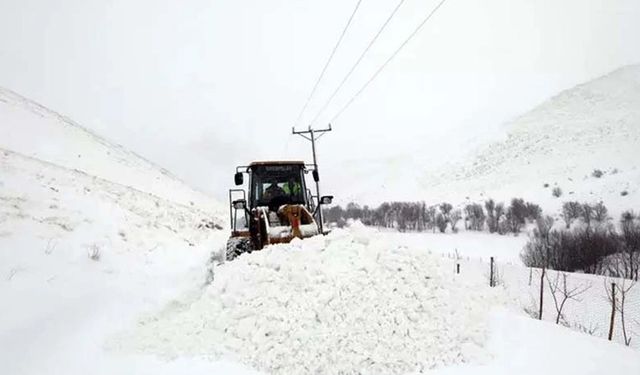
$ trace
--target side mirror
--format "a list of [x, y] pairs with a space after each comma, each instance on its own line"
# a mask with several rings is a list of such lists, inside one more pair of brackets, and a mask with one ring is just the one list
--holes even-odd
[[333, 197], [334, 196], [322, 196], [319, 203], [322, 205], [327, 205], [332, 203]]
[[315, 182], [318, 182], [319, 180], [319, 175], [317, 170], [313, 170], [312, 173], [313, 178]]
[[243, 183], [243, 176], [242, 172], [237, 172], [234, 177], [235, 185], [242, 185]]
[[242, 199], [240, 199], [232, 202], [232, 205], [234, 209], [238, 210], [242, 210], [246, 209], [246, 200]]

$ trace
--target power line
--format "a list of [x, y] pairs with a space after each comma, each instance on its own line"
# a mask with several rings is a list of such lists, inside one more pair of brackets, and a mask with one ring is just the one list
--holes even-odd
[[322, 113], [324, 112], [335, 96], [343, 86], [350, 77], [372, 46], [373, 45], [389, 23], [405, 0], [401, 0], [394, 9], [369, 43], [344, 78], [318, 112], [311, 122], [311, 124], [315, 123]]
[[298, 116], [293, 127], [297, 126], [301, 118], [308, 106], [311, 100], [317, 89], [319, 84], [323, 77], [337, 50], [347, 31], [355, 15], [361, 4], [362, 0], [358, 0], [354, 9], [338, 40], [328, 58], [319, 76], [316, 81], [310, 94], [307, 98], [305, 103]]
[[356, 93], [331, 119], [329, 123], [333, 123], [355, 100], [371, 83], [390, 62], [408, 43], [421, 29], [438, 10], [447, 0], [441, 0], [438, 4], [423, 20], [404, 41], [384, 63], [380, 67], [373, 75]]

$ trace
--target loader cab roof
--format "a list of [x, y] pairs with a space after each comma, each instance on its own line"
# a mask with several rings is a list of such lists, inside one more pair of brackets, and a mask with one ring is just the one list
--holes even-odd
[[255, 161], [249, 164], [249, 168], [260, 166], [281, 165], [299, 165], [303, 167], [304, 167], [305, 163], [302, 161]]

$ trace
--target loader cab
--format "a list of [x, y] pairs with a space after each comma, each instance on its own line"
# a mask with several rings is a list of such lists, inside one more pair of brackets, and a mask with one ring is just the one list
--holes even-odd
[[283, 204], [300, 204], [308, 207], [307, 191], [304, 177], [305, 173], [305, 165], [301, 162], [257, 162], [251, 164], [248, 169], [250, 179], [249, 184], [249, 205], [251, 208], [256, 207], [268, 207], [273, 211]]

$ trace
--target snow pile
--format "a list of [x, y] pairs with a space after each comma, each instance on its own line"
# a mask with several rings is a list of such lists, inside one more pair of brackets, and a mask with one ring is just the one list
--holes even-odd
[[492, 306], [503, 303], [498, 291], [476, 285], [472, 287], [454, 276], [450, 269], [425, 252], [392, 246], [371, 231], [364, 236], [365, 229], [357, 227], [347, 231], [336, 231], [330, 235], [270, 247], [262, 251], [244, 255], [217, 268], [214, 282], [195, 300], [173, 303], [157, 315], [144, 318], [131, 336], [117, 339], [116, 346], [173, 357], [186, 355], [216, 358], [227, 356], [266, 372], [283, 374], [354, 373], [399, 374], [481, 359], [487, 332], [486, 314]]

